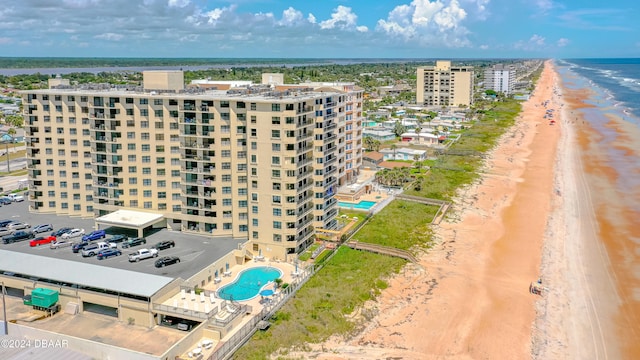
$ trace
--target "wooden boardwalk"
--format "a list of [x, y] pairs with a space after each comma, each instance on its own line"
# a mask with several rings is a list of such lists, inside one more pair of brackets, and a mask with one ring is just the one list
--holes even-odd
[[367, 243], [352, 241], [344, 244], [344, 245], [357, 250], [367, 251], [375, 253], [398, 257], [417, 264], [418, 261], [413, 254], [408, 251], [386, 246], [382, 245]]
[[435, 206], [439, 206], [438, 210], [431, 222], [431, 224], [439, 225], [446, 213], [446, 211], [451, 207], [451, 203], [446, 201], [415, 196], [400, 194], [396, 195], [396, 199], [404, 200], [409, 201], [421, 203], [427, 205]]

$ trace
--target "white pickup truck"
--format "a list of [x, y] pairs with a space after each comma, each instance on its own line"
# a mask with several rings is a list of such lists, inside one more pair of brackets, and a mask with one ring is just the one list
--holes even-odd
[[158, 250], [156, 249], [140, 249], [135, 252], [128, 255], [129, 262], [137, 262], [141, 260], [158, 256]]

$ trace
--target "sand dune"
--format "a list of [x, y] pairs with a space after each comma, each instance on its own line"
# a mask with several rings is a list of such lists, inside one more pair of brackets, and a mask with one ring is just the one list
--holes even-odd
[[[438, 246], [421, 258], [420, 266], [408, 265], [400, 275], [390, 281], [390, 287], [370, 306], [378, 309], [378, 314], [361, 334], [351, 339], [333, 339], [321, 345], [312, 345], [312, 351], [292, 354], [307, 358], [330, 359], [374, 359], [395, 357], [406, 359], [554, 359], [595, 358], [586, 355], [605, 352], [607, 322], [603, 313], [597, 319], [592, 316], [596, 307], [606, 307], [607, 298], [595, 304], [589, 287], [583, 288], [585, 280], [582, 270], [588, 258], [582, 256], [582, 244], [564, 241], [581, 226], [566, 223], [589, 208], [579, 200], [584, 194], [575, 177], [580, 165], [571, 151], [557, 158], [557, 148], [565, 150], [570, 146], [573, 136], [565, 114], [552, 126], [543, 117], [547, 109], [540, 104], [549, 99], [548, 108], [554, 108], [559, 113], [564, 108], [562, 93], [552, 64], [548, 61], [532, 98], [524, 104], [521, 116], [488, 157], [483, 177], [478, 183], [461, 190], [452, 214], [437, 230]], [[541, 275], [546, 291], [542, 298], [529, 293], [528, 286]], [[608, 349], [608, 355], [598, 357], [615, 359], [616, 353]], [[589, 243], [594, 254], [601, 256], [595, 243]], [[580, 299], [582, 305], [572, 304], [572, 299]], [[546, 261], [541, 271], [543, 248]], [[594, 343], [591, 347], [582, 346], [587, 342]]]

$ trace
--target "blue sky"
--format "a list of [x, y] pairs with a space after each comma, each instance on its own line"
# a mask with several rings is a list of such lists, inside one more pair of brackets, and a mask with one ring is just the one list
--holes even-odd
[[640, 9], [637, 0], [389, 0], [245, 0], [223, 1], [199, 0], [17, 0], [3, 2], [0, 12], [0, 56], [141, 57], [355, 58], [448, 58], [553, 57], [560, 58], [583, 57], [640, 57]]

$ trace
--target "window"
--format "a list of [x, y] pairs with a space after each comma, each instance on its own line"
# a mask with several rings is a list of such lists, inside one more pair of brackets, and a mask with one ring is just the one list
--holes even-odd
[[133, 185], [137, 184], [137, 178], [133, 177], [134, 178], [129, 178], [129, 184]]
[[253, 226], [257, 227], [259, 223], [258, 219], [252, 219], [252, 226]]
[[229, 174], [224, 174], [221, 176], [222, 182], [231, 182], [231, 175]]
[[281, 202], [281, 196], [277, 195], [273, 195], [272, 198], [272, 202], [278, 204], [282, 203]]
[[282, 227], [282, 223], [279, 221], [273, 221], [273, 228], [276, 229], [281, 229]]
[[272, 183], [272, 189], [277, 191], [281, 190], [281, 183]]
[[280, 234], [273, 234], [273, 241], [276, 242], [281, 242], [282, 240], [282, 238]]
[[280, 111], [280, 104], [272, 104], [272, 111]]
[[272, 130], [271, 133], [271, 137], [274, 138], [280, 138], [280, 130]]
[[272, 170], [272, 177], [276, 178], [280, 178], [280, 170]]
[[280, 165], [280, 157], [278, 156], [272, 156], [272, 165]]
[[148, 198], [152, 197], [152, 191], [150, 190], [144, 190], [143, 192], [143, 196], [146, 198]]
[[143, 179], [143, 186], [151, 186], [151, 179]]
[[258, 211], [258, 206], [254, 206], [256, 205], [252, 206], [252, 213], [254, 214], [258, 214], [259, 210]]
[[163, 99], [154, 99], [154, 105], [163, 105]]
[[143, 168], [143, 174], [147, 175], [150, 174], [151, 174], [151, 168], [145, 167], [147, 168]]
[[133, 189], [129, 189], [129, 195], [132, 196], [137, 196], [138, 190], [135, 188], [131, 188]]
[[272, 125], [280, 125], [280, 117], [272, 117]]
[[220, 107], [223, 108], [229, 108], [229, 101], [220, 101]]
[[238, 206], [241, 208], [247, 208], [248, 205], [246, 200], [241, 200], [239, 201], [238, 202]]
[[226, 198], [228, 199], [223, 199], [222, 204], [223, 202], [223, 206], [231, 206], [232, 204], [232, 199]]
[[136, 155], [128, 155], [128, 161], [131, 162], [135, 162], [136, 160]]
[[145, 163], [150, 163], [150, 161], [151, 157], [149, 156], [142, 156], [142, 162]]
[[282, 210], [278, 208], [273, 208], [273, 216], [278, 216], [279, 218], [282, 214]]

